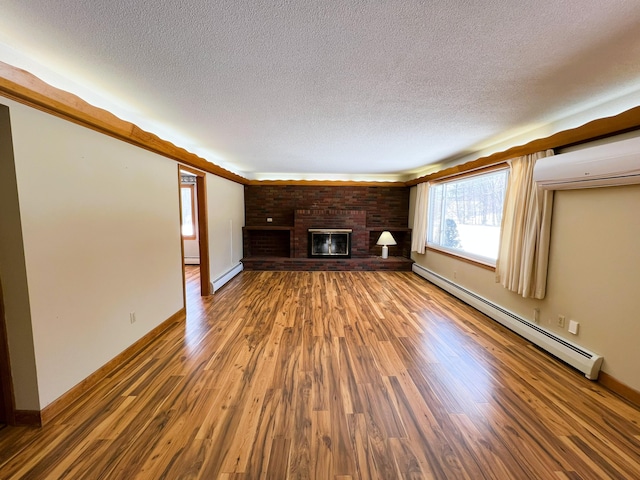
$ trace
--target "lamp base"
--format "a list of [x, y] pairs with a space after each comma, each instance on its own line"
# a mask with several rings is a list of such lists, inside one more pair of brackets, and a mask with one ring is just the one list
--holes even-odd
[[388, 257], [388, 246], [384, 245], [382, 247], [382, 257], [383, 259], [387, 259]]

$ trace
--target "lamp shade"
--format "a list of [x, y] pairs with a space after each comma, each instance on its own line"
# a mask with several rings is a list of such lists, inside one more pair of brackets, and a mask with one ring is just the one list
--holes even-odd
[[383, 231], [379, 238], [377, 242], [377, 245], [397, 245], [397, 243], [390, 232], [388, 231]]

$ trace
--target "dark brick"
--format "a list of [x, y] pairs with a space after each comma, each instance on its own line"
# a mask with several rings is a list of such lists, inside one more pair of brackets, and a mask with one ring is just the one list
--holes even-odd
[[251, 257], [241, 259], [245, 269], [256, 271], [411, 271], [411, 266], [414, 262], [404, 257], [390, 257], [386, 260], [379, 257], [373, 257], [342, 259], [291, 258], [277, 257]]
[[[381, 248], [375, 244], [382, 230], [390, 229], [399, 245], [390, 247], [390, 256], [410, 257], [410, 233], [408, 229], [409, 187], [309, 186], [268, 186], [252, 185], [245, 187], [245, 222], [248, 227], [293, 227], [289, 230], [277, 231], [245, 229], [243, 241], [245, 259], [254, 266], [259, 265], [254, 257], [262, 257], [306, 259], [309, 228], [352, 228], [352, 260], [365, 259], [373, 255], [380, 255]], [[327, 259], [307, 259], [312, 261], [300, 269], [367, 269], [357, 262], [349, 262], [345, 268], [339, 263], [322, 264], [317, 262], [337, 262], [343, 260]], [[280, 267], [286, 266], [290, 269], [297, 269], [298, 264], [280, 262]], [[274, 220], [269, 223], [265, 220], [269, 217]], [[269, 260], [271, 265], [277, 260]]]

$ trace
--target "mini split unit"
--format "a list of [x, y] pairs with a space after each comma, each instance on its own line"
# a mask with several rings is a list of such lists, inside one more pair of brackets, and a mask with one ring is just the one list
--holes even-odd
[[540, 159], [536, 162], [534, 170], [534, 179], [541, 188], [553, 190], [588, 188], [634, 184], [640, 184], [640, 137], [629, 139], [587, 148]]

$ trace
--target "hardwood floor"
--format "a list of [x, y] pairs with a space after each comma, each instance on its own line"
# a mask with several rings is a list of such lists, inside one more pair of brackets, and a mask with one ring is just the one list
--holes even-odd
[[640, 479], [640, 411], [412, 273], [402, 272], [244, 272], [209, 299], [199, 297], [197, 272], [189, 268], [187, 322], [167, 331], [138, 356], [41, 429], [10, 427], [0, 430], [0, 479], [248, 479], [267, 478], [356, 479], [433, 478], [466, 479]]

